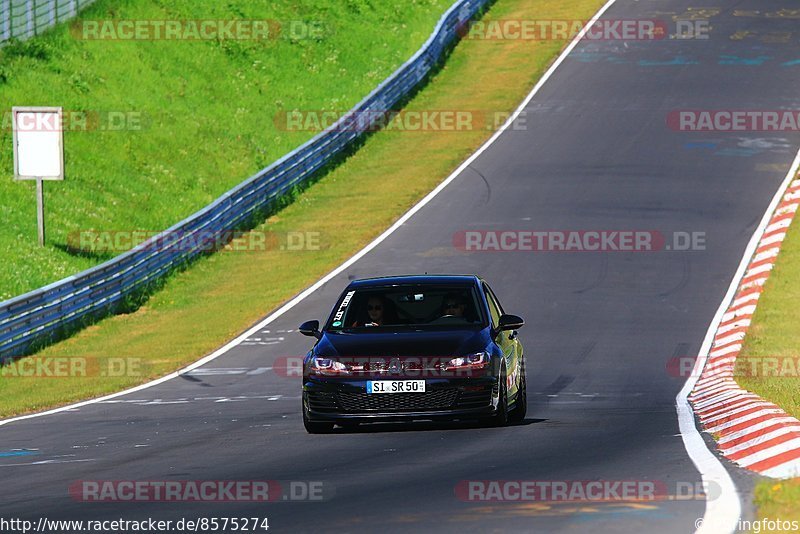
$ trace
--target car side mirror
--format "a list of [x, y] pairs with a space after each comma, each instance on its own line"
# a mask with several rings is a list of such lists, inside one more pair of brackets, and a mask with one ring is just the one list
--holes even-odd
[[319, 320], [312, 320], [311, 321], [307, 321], [300, 325], [298, 329], [301, 334], [314, 337], [318, 339], [321, 338], [321, 333], [319, 329]]
[[518, 316], [509, 314], [503, 314], [499, 319], [497, 330], [499, 331], [516, 330], [524, 326], [524, 319]]

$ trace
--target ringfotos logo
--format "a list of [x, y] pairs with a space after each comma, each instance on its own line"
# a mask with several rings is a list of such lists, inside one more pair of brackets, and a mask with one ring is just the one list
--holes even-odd
[[217, 19], [190, 20], [184, 19], [154, 20], [139, 19], [121, 20], [104, 19], [102, 20], [76, 20], [70, 27], [72, 35], [78, 40], [156, 41], [154, 40], [194, 41], [253, 40], [260, 41], [282, 39], [294, 41], [303, 40], [322, 40], [333, 34], [333, 28], [323, 21], [257, 19], [253, 20], [241, 19]]
[[[60, 121], [57, 114], [34, 113], [18, 115], [17, 130], [23, 132], [132, 132], [144, 130], [147, 125], [147, 118], [144, 113], [137, 111], [89, 110], [63, 110]], [[2, 131], [11, 132], [14, 127], [13, 120], [13, 115], [11, 111], [4, 111], [2, 118]]]
[[666, 39], [669, 35], [669, 28], [666, 21], [654, 19], [598, 19], [590, 24], [585, 20], [520, 19], [506, 19], [504, 20], [487, 20], [473, 21], [464, 25], [460, 31], [462, 38], [477, 40], [523, 40], [527, 41], [572, 40], [585, 30], [584, 39], [600, 41], [648, 41]]
[[666, 124], [672, 131], [691, 132], [791, 132], [800, 131], [800, 110], [673, 110], [667, 115]]
[[69, 486], [69, 493], [73, 500], [90, 503], [107, 502], [153, 502], [188, 503], [205, 502], [211, 503], [232, 502], [324, 501], [332, 496], [332, 487], [322, 481], [284, 481], [268, 480], [246, 481], [210, 480], [79, 480]]
[[[377, 131], [428, 132], [457, 132], [481, 130], [496, 130], [503, 126], [512, 114], [506, 111], [457, 110], [404, 110], [398, 111], [390, 110], [352, 111], [318, 110], [291, 110], [277, 113], [274, 117], [274, 123], [280, 131], [311, 131], [316, 132], [325, 130], [362, 132]], [[527, 130], [526, 116], [524, 112], [519, 114], [509, 128], [515, 130]]]
[[571, 230], [565, 231], [507, 230], [463, 230], [453, 234], [452, 243], [457, 250], [468, 252], [633, 252], [674, 251], [698, 251], [705, 250], [706, 242], [704, 232], [674, 232], [667, 234], [658, 231], [644, 230]]

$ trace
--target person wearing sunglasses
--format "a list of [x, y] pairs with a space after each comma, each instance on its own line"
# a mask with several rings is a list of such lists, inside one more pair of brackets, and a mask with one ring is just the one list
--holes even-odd
[[464, 317], [465, 313], [466, 305], [463, 299], [458, 295], [447, 295], [443, 300], [443, 316]]
[[367, 312], [369, 320], [364, 326], [382, 326], [384, 323], [385, 302], [379, 297], [369, 297], [367, 304]]
[[383, 326], [387, 324], [393, 324], [397, 323], [396, 316], [391, 305], [392, 304], [387, 298], [380, 296], [370, 296], [364, 308], [366, 311], [366, 315], [363, 321], [357, 321], [351, 326], [356, 327], [363, 326], [370, 327]]

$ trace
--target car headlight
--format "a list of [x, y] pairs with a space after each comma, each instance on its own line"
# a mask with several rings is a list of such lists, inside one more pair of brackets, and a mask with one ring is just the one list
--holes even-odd
[[343, 363], [330, 358], [316, 356], [311, 359], [310, 371], [322, 374], [339, 374], [343, 373], [348, 374], [350, 373], [348, 366]]
[[451, 359], [445, 364], [446, 370], [452, 370], [469, 368], [472, 369], [481, 369], [488, 365], [489, 359], [489, 354], [486, 352], [479, 352]]

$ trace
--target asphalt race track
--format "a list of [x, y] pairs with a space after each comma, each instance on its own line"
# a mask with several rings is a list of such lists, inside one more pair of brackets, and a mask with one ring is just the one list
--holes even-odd
[[[727, 4], [711, 21], [710, 39], [581, 42], [527, 106], [524, 124], [508, 130], [444, 190], [374, 250], [246, 342], [190, 374], [111, 401], [0, 427], [0, 499], [3, 517], [65, 519], [268, 517], [271, 531], [461, 531], [465, 529], [579, 532], [690, 532], [706, 507], [702, 498], [634, 502], [463, 502], [454, 488], [464, 480], [607, 481], [658, 481], [672, 493], [701, 482], [679, 435], [674, 399], [686, 379], [666, 370], [672, 358], [696, 355], [710, 322], [732, 278], [749, 238], [790, 166], [800, 143], [797, 132], [682, 132], [667, 127], [667, 115], [674, 110], [800, 110], [797, 19], [764, 15], [798, 7], [794, 0], [748, 0]], [[494, 430], [469, 424], [378, 425], [326, 435], [307, 435], [300, 420], [300, 379], [277, 369], [286, 357], [303, 356], [312, 341], [293, 330], [305, 319], [324, 319], [349, 278], [420, 272], [477, 273], [488, 279], [507, 310], [528, 320], [521, 334], [528, 363], [529, 412], [524, 424]], [[79, 480], [268, 480], [323, 483], [321, 501], [249, 503], [82, 502], [69, 495], [69, 487]], [[693, 250], [548, 252], [464, 251], [454, 246], [454, 235], [467, 230], [607, 231], [657, 231], [672, 246], [674, 232], [700, 233], [705, 243]], [[603, 15], [610, 19], [665, 19], [703, 6], [703, 1], [620, 0]], [[745, 517], [753, 515], [749, 499], [753, 478], [727, 464], [742, 496]], [[269, 279], [266, 273], [253, 279], [254, 292]], [[14, 449], [31, 449], [28, 455], [3, 454]]]

